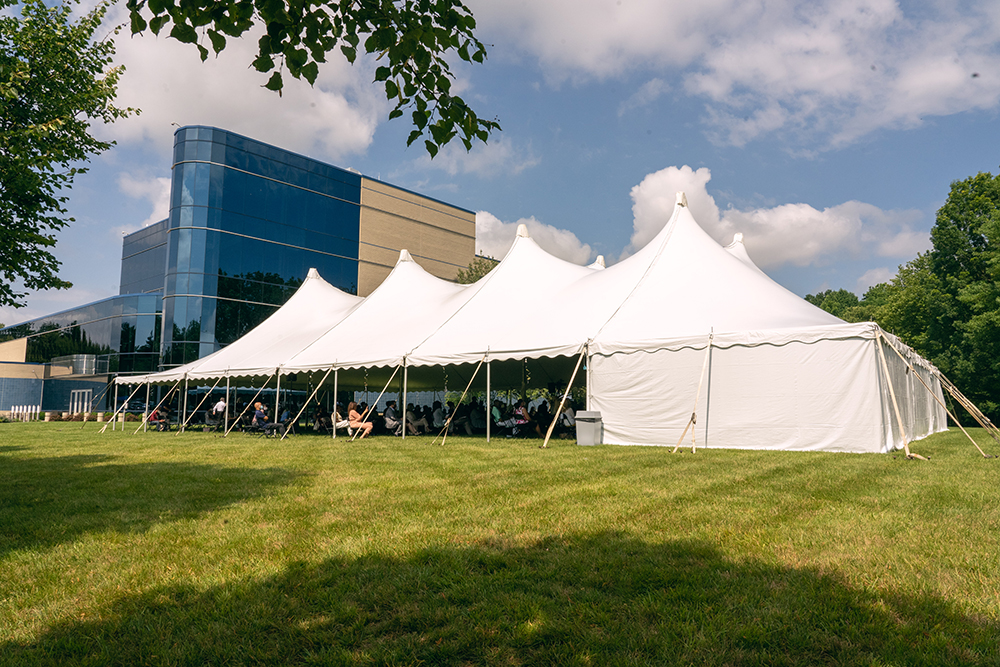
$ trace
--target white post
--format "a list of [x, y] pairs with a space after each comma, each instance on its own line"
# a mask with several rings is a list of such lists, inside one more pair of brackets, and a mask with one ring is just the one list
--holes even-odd
[[336, 439], [336, 426], [337, 418], [336, 405], [339, 375], [339, 369], [335, 369], [334, 374], [334, 387], [333, 391], [334, 397], [334, 404], [332, 414], [332, 437]]
[[230, 408], [230, 379], [227, 374], [227, 382], [225, 398], [226, 407], [224, 411], [224, 433], [228, 432], [228, 415]]
[[182, 413], [181, 426], [178, 432], [182, 432], [187, 421], [187, 415], [186, 408], [187, 410], [188, 388], [188, 380], [185, 372], [184, 387], [184, 396], [182, 406]]
[[147, 380], [146, 404], [145, 405], [143, 419], [143, 433], [147, 432], [148, 422], [149, 408], [150, 388], [150, 384]]
[[112, 431], [116, 431], [116, 417], [118, 409], [118, 383], [115, 383], [114, 400], [114, 407], [112, 423]]
[[402, 439], [405, 440], [407, 428], [406, 415], [407, 382], [408, 380], [408, 369], [406, 364], [406, 360], [404, 357], [403, 364], [403, 384], [402, 427]]
[[491, 380], [491, 361], [487, 360], [486, 403], [485, 409], [486, 425], [486, 435], [487, 443], [490, 443], [491, 433], [492, 411]]
[[277, 379], [276, 392], [276, 396], [272, 421], [273, 424], [277, 424], [279, 415], [278, 411], [278, 407], [280, 402], [280, 366], [276, 369]]

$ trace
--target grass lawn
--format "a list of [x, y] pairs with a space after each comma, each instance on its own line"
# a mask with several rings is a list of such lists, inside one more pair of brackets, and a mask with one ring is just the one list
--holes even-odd
[[[0, 424], [0, 665], [292, 665], [753, 664], [782, 665], [999, 665], [1000, 661], [1000, 459], [983, 459], [958, 431], [936, 436], [912, 446], [931, 461], [908, 461], [901, 456], [707, 450], [671, 455], [666, 448], [580, 447], [561, 441], [542, 451], [537, 440], [449, 438], [444, 448], [427, 437], [352, 442], [309, 434], [281, 441], [236, 435], [99, 432], [95, 423]], [[1000, 453], [982, 430], [972, 432], [986, 452]]]

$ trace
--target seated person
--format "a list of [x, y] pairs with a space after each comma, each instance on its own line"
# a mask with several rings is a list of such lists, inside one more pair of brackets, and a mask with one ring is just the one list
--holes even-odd
[[473, 429], [470, 418], [470, 414], [472, 407], [470, 404], [460, 404], [456, 409], [453, 403], [449, 401], [447, 404], [449, 417], [451, 420], [450, 429], [454, 432], [461, 428], [465, 430], [466, 434], [471, 436], [473, 433]]
[[469, 419], [472, 429], [476, 432], [484, 432], [486, 427], [485, 414], [482, 407], [477, 400], [473, 400], [469, 409]]
[[431, 422], [435, 430], [439, 430], [443, 428], [445, 424], [445, 414], [442, 405], [440, 401], [434, 400], [431, 415]]
[[166, 430], [169, 426], [168, 416], [165, 408], [155, 408], [148, 418], [148, 423], [156, 427], [160, 431]]
[[406, 415], [407, 427], [409, 431], [412, 435], [416, 435], [422, 432], [427, 434], [430, 430], [430, 425], [427, 419], [424, 417], [417, 418], [413, 403], [407, 405]]
[[402, 423], [400, 415], [396, 406], [396, 400], [389, 400], [386, 405], [386, 408], [383, 415], [386, 429], [394, 435], [398, 436], [402, 434]]
[[353, 429], [360, 429], [362, 432], [359, 438], [364, 438], [369, 435], [373, 427], [373, 422], [362, 421], [362, 414], [358, 411], [359, 405], [352, 400], [348, 406], [348, 418], [349, 426]]

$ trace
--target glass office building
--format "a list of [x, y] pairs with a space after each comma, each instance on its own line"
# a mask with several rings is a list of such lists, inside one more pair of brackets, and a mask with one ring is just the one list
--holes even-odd
[[365, 296], [391, 271], [401, 248], [407, 248], [417, 262], [434, 275], [451, 279], [475, 257], [475, 213], [215, 127], [189, 126], [175, 131], [169, 217], [124, 238], [119, 296], [0, 330], [0, 361], [4, 361], [4, 341], [24, 340], [24, 363], [47, 363], [56, 357], [77, 354], [95, 355], [98, 368], [110, 373], [140, 373], [190, 362], [231, 343], [265, 319], [290, 297], [312, 267], [338, 289]]

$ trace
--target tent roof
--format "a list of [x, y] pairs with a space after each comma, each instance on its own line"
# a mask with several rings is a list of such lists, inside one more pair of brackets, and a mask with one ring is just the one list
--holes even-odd
[[472, 285], [459, 285], [428, 274], [403, 250], [392, 272], [374, 292], [363, 300], [331, 287], [312, 269], [299, 291], [270, 318], [235, 343], [193, 364], [129, 381], [172, 381], [183, 377], [256, 376], [323, 369], [392, 367], [405, 362], [414, 367], [476, 363], [488, 353], [491, 360], [575, 356], [589, 341], [591, 352], [606, 354], [681, 341], [706, 340], [710, 332], [735, 340], [761, 340], [848, 336], [848, 325], [776, 284], [753, 264], [739, 238], [725, 249], [707, 235], [693, 218], [680, 192], [671, 219], [647, 246], [607, 269], [599, 262], [584, 267], [560, 259], [541, 249], [521, 224], [509, 253], [488, 274]]

